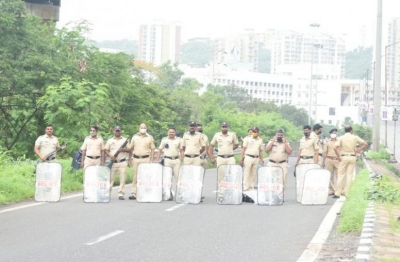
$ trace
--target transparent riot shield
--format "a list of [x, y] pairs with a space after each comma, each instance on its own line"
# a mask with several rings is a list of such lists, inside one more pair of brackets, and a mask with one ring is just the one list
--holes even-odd
[[311, 163], [307, 163], [303, 164], [300, 164], [296, 166], [296, 196], [297, 202], [301, 202], [303, 190], [305, 173], [309, 170], [312, 169], [321, 169], [321, 167], [319, 164]]
[[110, 180], [110, 168], [103, 166], [89, 166], [84, 169], [84, 190], [83, 201], [87, 203], [108, 203], [110, 200], [111, 191]]
[[137, 180], [137, 202], [142, 202], [150, 203], [161, 202], [163, 194], [163, 166], [158, 163], [141, 163], [138, 165]]
[[204, 174], [204, 169], [202, 166], [188, 165], [183, 165], [180, 167], [179, 174], [177, 184], [175, 201], [179, 204], [183, 203], [190, 204], [199, 204], [201, 200], [203, 184]]
[[277, 205], [282, 205], [284, 201], [283, 184], [283, 169], [280, 167], [262, 167], [258, 169], [258, 176], [257, 199], [257, 203], [260, 205], [270, 205], [268, 206]]
[[305, 174], [304, 184], [301, 203], [304, 205], [325, 205], [328, 200], [329, 189], [330, 177], [330, 171], [323, 169], [310, 169]]
[[163, 166], [163, 185], [162, 196], [162, 200], [166, 201], [174, 199], [173, 198], [173, 193], [171, 188], [172, 186], [172, 168]]
[[51, 163], [46, 162], [37, 164], [36, 171], [35, 194], [35, 201], [42, 202], [56, 202], [60, 200], [61, 196], [61, 186], [62, 168], [59, 163]]
[[[238, 205], [242, 203], [243, 185], [243, 168], [239, 165], [220, 165], [217, 170], [218, 175], [217, 176], [217, 192], [216, 200], [218, 204], [223, 205]], [[222, 181], [218, 181], [218, 177], [222, 177]]]

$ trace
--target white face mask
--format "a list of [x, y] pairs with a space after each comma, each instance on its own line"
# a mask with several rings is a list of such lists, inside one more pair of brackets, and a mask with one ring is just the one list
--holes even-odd
[[145, 134], [147, 131], [147, 129], [143, 128], [141, 128], [140, 131], [140, 133]]
[[330, 134], [330, 137], [333, 139], [337, 137], [337, 134]]

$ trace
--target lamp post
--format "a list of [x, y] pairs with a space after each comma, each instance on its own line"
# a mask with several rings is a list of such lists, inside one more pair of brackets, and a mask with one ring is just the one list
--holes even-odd
[[311, 115], [312, 93], [312, 89], [313, 71], [313, 66], [314, 48], [314, 29], [320, 27], [320, 24], [314, 23], [310, 24], [310, 25], [313, 29], [312, 37], [311, 50], [311, 73], [309, 91], [309, 105], [308, 120], [308, 124], [311, 125]]
[[[316, 91], [315, 95], [316, 93], [315, 106], [315, 113], [314, 115], [316, 123], [317, 121], [317, 110], [318, 94], [318, 81], [319, 77], [318, 72], [318, 66], [319, 62], [318, 60], [317, 69], [317, 75], [316, 82], [315, 87], [316, 85], [315, 91]], [[314, 44], [314, 47], [317, 49], [323, 49], [324, 46], [321, 44]], [[318, 56], [319, 58], [319, 55]]]
[[396, 155], [396, 124], [398, 120], [398, 116], [397, 111], [395, 108], [393, 114], [392, 119], [394, 123], [394, 131], [393, 154], [392, 159], [388, 160], [388, 163], [397, 163], [396, 157], [395, 153]]

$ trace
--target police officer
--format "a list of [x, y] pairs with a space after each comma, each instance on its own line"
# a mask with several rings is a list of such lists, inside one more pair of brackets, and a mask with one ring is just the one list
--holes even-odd
[[196, 122], [192, 120], [189, 124], [189, 132], [187, 132], [183, 135], [182, 142], [181, 155], [185, 155], [184, 156], [183, 164], [188, 165], [201, 165], [201, 161], [200, 156], [205, 150], [205, 142], [201, 133], [197, 132], [196, 131]]
[[203, 128], [202, 124], [198, 123], [196, 125], [196, 131], [202, 134], [202, 137], [205, 143], [205, 148], [204, 152], [202, 152], [200, 156], [201, 162], [201, 167], [202, 165], [205, 170], [207, 166], [207, 162], [206, 158], [208, 151], [209, 144], [209, 140], [207, 135], [203, 133]]
[[319, 146], [318, 155], [319, 155], [318, 159], [318, 163], [321, 165], [322, 165], [323, 147], [323, 142], [319, 137], [322, 131], [323, 127], [319, 124], [315, 124], [313, 127], [313, 131], [310, 135], [310, 137], [317, 140], [318, 148]]
[[254, 127], [251, 129], [252, 133], [252, 137], [245, 139], [243, 145], [240, 164], [244, 166], [244, 191], [250, 190], [254, 189], [255, 183], [255, 177], [257, 173], [258, 163], [264, 164], [263, 157], [263, 152], [262, 148], [263, 142], [259, 135], [259, 127]]
[[81, 148], [82, 152], [82, 154], [81, 167], [85, 168], [89, 166], [103, 166], [104, 164], [104, 141], [102, 137], [97, 135], [99, 128], [96, 126], [92, 126], [90, 129], [90, 136], [86, 137], [83, 144]]
[[65, 147], [60, 148], [59, 142], [57, 137], [52, 135], [54, 130], [52, 125], [47, 125], [45, 129], [45, 134], [41, 136], [38, 137], [35, 142], [34, 151], [38, 156], [40, 158], [40, 162], [56, 162], [55, 157], [56, 159], [56, 150], [59, 149], [64, 149]]
[[269, 161], [268, 166], [273, 167], [281, 167], [283, 171], [283, 184], [285, 185], [288, 166], [288, 159], [289, 155], [293, 152], [289, 144], [284, 136], [284, 134], [282, 130], [278, 130], [275, 135], [267, 144], [265, 149], [266, 151], [269, 155]]
[[155, 146], [153, 137], [147, 133], [147, 128], [146, 124], [142, 123], [139, 127], [139, 132], [135, 134], [132, 138], [130, 146], [133, 153], [133, 161], [131, 158], [128, 163], [133, 163], [133, 177], [132, 192], [130, 197], [129, 195], [129, 199], [132, 200], [136, 199], [137, 185], [137, 170], [140, 163], [153, 163], [154, 152]]
[[[337, 179], [339, 163], [338, 158], [336, 155], [335, 149], [335, 145], [337, 141], [337, 129], [335, 128], [330, 130], [330, 138], [326, 143], [323, 154], [322, 167], [328, 169], [331, 175], [330, 178], [329, 195], [334, 195], [335, 191], [334, 184]], [[328, 159], [327, 161], [326, 163], [326, 159]]]
[[352, 134], [353, 132], [352, 126], [345, 126], [345, 134], [339, 138], [335, 145], [335, 152], [338, 159], [339, 159], [338, 176], [337, 186], [333, 198], [339, 198], [343, 187], [345, 175], [346, 177], [347, 184], [345, 187], [345, 194], [347, 195], [351, 186], [353, 180], [353, 176], [356, 159], [356, 155], [361, 153], [364, 148], [369, 144], [359, 137]]
[[173, 174], [175, 181], [178, 181], [178, 177], [181, 160], [183, 159], [183, 156], [180, 151], [181, 147], [181, 140], [180, 138], [176, 136], [176, 132], [175, 128], [171, 127], [168, 130], [168, 136], [163, 138], [158, 149], [157, 157], [156, 162], [159, 162], [162, 150], [164, 153], [164, 166], [172, 168]]
[[311, 128], [308, 124], [303, 127], [304, 136], [300, 141], [300, 145], [296, 165], [303, 163], [318, 163], [319, 159], [319, 150], [318, 143], [317, 139], [313, 138], [311, 138]]
[[[109, 156], [109, 157], [113, 162], [111, 169], [111, 179], [110, 184], [112, 188], [114, 182], [115, 176], [118, 172], [120, 181], [120, 185], [118, 193], [119, 197], [119, 200], [124, 200], [124, 196], [125, 192], [124, 191], [125, 185], [126, 171], [128, 164], [129, 159], [131, 159], [132, 155], [132, 151], [131, 151], [129, 143], [122, 148], [122, 144], [123, 145], [127, 139], [121, 135], [121, 130], [122, 130], [120, 126], [115, 126], [114, 131], [114, 137], [107, 140], [105, 147], [105, 154]], [[117, 157], [113, 157], [118, 151], [120, 152]]]

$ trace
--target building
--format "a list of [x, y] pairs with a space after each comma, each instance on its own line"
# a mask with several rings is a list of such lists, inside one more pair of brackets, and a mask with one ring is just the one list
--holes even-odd
[[387, 77], [386, 81], [388, 96], [388, 105], [396, 106], [400, 106], [400, 18], [394, 18], [389, 22], [388, 27], [388, 38], [387, 47], [385, 48], [386, 54], [386, 73]]
[[61, 0], [25, 0], [27, 12], [29, 14], [35, 15], [42, 18], [45, 21], [59, 21], [59, 16], [60, 10]]
[[160, 65], [170, 60], [173, 63], [179, 62], [180, 55], [181, 33], [181, 26], [176, 23], [167, 24], [162, 21], [155, 21], [153, 24], [141, 25], [139, 31], [138, 56], [138, 60], [144, 61], [150, 63], [152, 63], [156, 66]]

